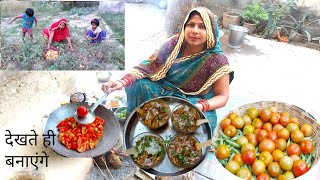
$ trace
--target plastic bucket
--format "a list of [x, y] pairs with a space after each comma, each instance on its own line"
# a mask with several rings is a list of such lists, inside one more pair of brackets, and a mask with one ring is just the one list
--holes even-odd
[[228, 47], [233, 48], [240, 48], [241, 45], [245, 37], [248, 32], [248, 29], [242, 26], [234, 25], [230, 24], [229, 27], [229, 34]]

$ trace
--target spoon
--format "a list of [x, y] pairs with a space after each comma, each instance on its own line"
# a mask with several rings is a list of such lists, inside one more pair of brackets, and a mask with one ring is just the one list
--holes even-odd
[[101, 98], [96, 101], [94, 105], [90, 108], [88, 114], [84, 117], [79, 117], [77, 114], [77, 110], [74, 114], [74, 118], [77, 119], [75, 120], [81, 124], [88, 124], [92, 123], [95, 119], [96, 115], [95, 117], [94, 111], [102, 102], [109, 94], [109, 92], [106, 92]]
[[208, 123], [208, 120], [206, 119], [200, 119], [196, 120], [196, 126], [200, 126], [201, 124]]
[[200, 150], [201, 149], [212, 145], [212, 140], [210, 139], [202, 143], [197, 143], [195, 144], [196, 150]]

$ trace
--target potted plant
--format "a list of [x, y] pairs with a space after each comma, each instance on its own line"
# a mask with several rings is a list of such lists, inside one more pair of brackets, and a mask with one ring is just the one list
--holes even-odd
[[231, 24], [235, 25], [239, 25], [240, 24], [241, 16], [240, 18], [240, 13], [233, 11], [228, 11], [223, 13], [223, 17], [222, 21], [223, 27], [229, 29], [229, 25]]
[[291, 29], [289, 36], [289, 40], [291, 40], [295, 42], [304, 42], [306, 39], [308, 43], [309, 42], [311, 41], [311, 36], [310, 32], [305, 29], [306, 28], [312, 24], [317, 23], [319, 23], [320, 25], [320, 19], [315, 19], [308, 22], [307, 23], [308, 16], [310, 13], [308, 12], [304, 12], [306, 13], [303, 13], [301, 20], [298, 20], [291, 15], [288, 16], [293, 20], [294, 24], [295, 25], [289, 26], [291, 25], [283, 25], [281, 26]]
[[269, 14], [269, 18], [265, 28], [264, 29], [262, 33], [262, 37], [263, 36], [266, 38], [276, 38], [276, 34], [281, 30], [280, 24], [281, 26], [281, 21], [285, 18], [291, 9], [296, 6], [296, 0], [288, 0], [285, 2], [273, 2], [271, 5], [267, 10]]
[[248, 5], [240, 15], [243, 20], [244, 20], [243, 25], [245, 27], [249, 29], [249, 32], [250, 34], [254, 32], [256, 28], [257, 25], [264, 21], [268, 20], [268, 14], [266, 10], [259, 4], [257, 3], [252, 4]]

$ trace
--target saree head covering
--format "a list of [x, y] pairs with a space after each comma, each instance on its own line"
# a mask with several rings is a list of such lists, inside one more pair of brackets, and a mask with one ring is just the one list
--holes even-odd
[[[198, 7], [191, 10], [187, 16], [182, 26], [180, 34], [173, 36], [157, 51], [150, 57], [132, 69], [130, 73], [123, 78], [124, 80], [129, 79], [137, 79], [148, 78], [154, 81], [164, 79], [176, 87], [183, 93], [189, 95], [197, 95], [204, 91], [213, 85], [215, 81], [221, 78], [223, 75], [231, 73], [227, 58], [223, 55], [220, 47], [219, 36], [219, 31], [213, 15], [207, 8], [202, 7]], [[186, 42], [185, 40], [184, 27], [190, 17], [190, 14], [195, 11], [199, 13], [205, 26], [207, 34], [205, 49], [201, 52], [185, 57], [181, 55]]]
[[[69, 31], [67, 24], [67, 20], [63, 18], [58, 21], [53, 23], [49, 29], [44, 29], [43, 32], [45, 35], [49, 37], [52, 32], [54, 32], [53, 41], [58, 42], [63, 40], [70, 36]], [[63, 22], [65, 25], [65, 27], [61, 29], [59, 27]]]

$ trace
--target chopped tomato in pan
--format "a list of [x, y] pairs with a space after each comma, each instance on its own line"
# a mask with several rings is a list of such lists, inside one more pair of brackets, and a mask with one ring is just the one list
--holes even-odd
[[96, 117], [93, 123], [85, 125], [79, 123], [72, 117], [67, 118], [59, 123], [57, 126], [59, 132], [58, 139], [66, 148], [75, 150], [79, 152], [83, 152], [87, 150], [92, 149], [96, 147], [103, 134], [103, 129], [104, 120], [97, 116]]

